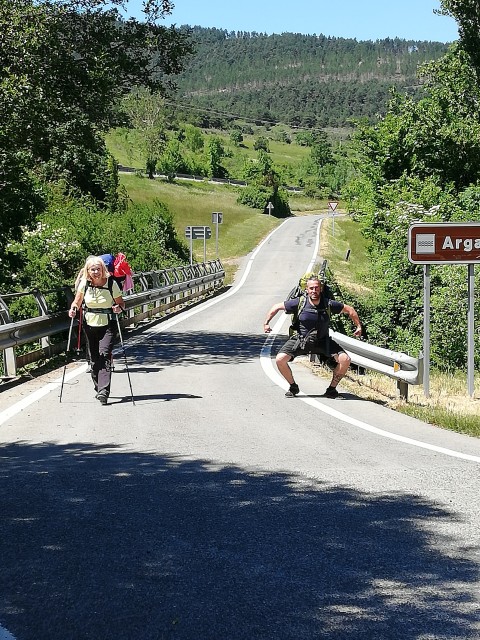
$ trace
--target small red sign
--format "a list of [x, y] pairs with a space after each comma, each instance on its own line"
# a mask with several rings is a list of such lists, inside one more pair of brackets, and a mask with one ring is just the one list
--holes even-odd
[[329, 201], [328, 204], [329, 208], [334, 212], [336, 208], [337, 208], [338, 202], [334, 201]]
[[467, 264], [480, 263], [480, 223], [447, 223], [414, 223], [409, 227], [408, 242], [408, 257], [410, 262], [414, 264]]

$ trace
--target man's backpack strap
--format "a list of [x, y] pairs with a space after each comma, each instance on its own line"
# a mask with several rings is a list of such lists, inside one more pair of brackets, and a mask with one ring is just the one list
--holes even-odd
[[289, 335], [291, 336], [299, 332], [299, 316], [305, 305], [307, 300], [307, 296], [305, 292], [298, 294], [299, 302], [297, 308], [297, 310], [293, 313], [292, 318], [291, 324], [289, 328]]

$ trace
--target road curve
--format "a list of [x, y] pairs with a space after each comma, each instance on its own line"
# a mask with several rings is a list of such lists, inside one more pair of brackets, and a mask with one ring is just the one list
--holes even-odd
[[317, 256], [320, 215], [287, 219], [244, 261], [234, 286], [225, 294], [128, 337], [125, 345], [136, 405], [132, 405], [122, 353], [116, 355], [111, 404], [102, 408], [94, 398], [85, 365], [69, 365], [62, 400], [59, 404], [60, 370], [0, 394], [1, 506], [0, 635], [18, 640], [133, 640], [270, 640], [331, 639], [432, 640], [480, 638], [478, 481], [480, 473], [480, 441], [429, 426], [344, 392], [341, 400], [320, 398], [327, 384], [298, 362], [293, 366], [303, 394], [296, 399], [284, 399], [284, 385], [271, 360], [287, 330], [285, 318], [278, 318], [273, 338], [261, 333], [266, 310], [284, 298], [297, 278]]

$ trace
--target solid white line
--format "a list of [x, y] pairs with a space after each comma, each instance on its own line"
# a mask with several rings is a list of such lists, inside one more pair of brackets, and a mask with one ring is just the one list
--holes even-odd
[[[342, 421], [356, 427], [383, 437], [421, 448], [464, 460], [480, 463], [480, 457], [462, 453], [388, 432], [346, 415], [300, 393], [297, 398], [309, 405]], [[165, 330], [237, 293], [245, 282], [251, 269], [253, 261], [265, 243], [269, 241], [271, 237], [286, 221], [277, 227], [259, 244], [250, 257], [243, 274], [238, 284], [227, 292], [189, 311], [183, 312], [177, 317], [159, 325], [146, 333], [157, 333]], [[274, 369], [271, 356], [271, 350], [275, 337], [279, 332], [287, 316], [283, 312], [265, 341], [260, 354], [260, 361], [262, 368], [269, 379], [280, 387], [286, 389], [288, 385], [282, 376]], [[48, 384], [6, 410], [0, 413], [0, 425], [11, 417], [60, 386], [61, 379]], [[311, 270], [316, 261], [319, 245], [320, 230], [322, 221], [321, 218], [318, 223], [316, 241], [311, 261], [306, 271]], [[87, 365], [83, 364], [65, 375], [66, 382], [86, 371]], [[0, 640], [4, 639], [0, 635]]]
[[[50, 392], [60, 388], [62, 380], [61, 376], [60, 378], [41, 387], [13, 405], [0, 413], [0, 425], [32, 404], [50, 393]], [[87, 368], [87, 364], [85, 363], [80, 366], [65, 374], [65, 383], [85, 372]]]
[[[257, 247], [253, 252], [249, 259], [242, 277], [236, 286], [225, 293], [216, 297], [211, 300], [200, 305], [189, 311], [182, 312], [179, 316], [169, 321], [160, 324], [156, 327], [146, 330], [143, 335], [148, 338], [148, 334], [158, 333], [165, 330], [218, 303], [230, 296], [235, 294], [243, 285], [247, 278], [252, 266], [253, 261], [258, 253], [265, 243], [269, 241], [272, 236], [288, 220], [286, 220], [273, 230]], [[32, 404], [60, 387], [61, 383], [61, 377], [57, 380], [48, 384], [33, 392], [27, 397], [19, 401], [0, 413], [0, 426], [2, 424]], [[75, 368], [65, 375], [65, 382], [70, 380], [84, 373], [87, 368], [87, 364], [85, 363]]]
[[[480, 463], [480, 457], [459, 452], [427, 443], [386, 431], [359, 420], [346, 415], [300, 392], [297, 398], [307, 404], [343, 422], [377, 435], [386, 438], [460, 459], [473, 462]], [[283, 315], [274, 326], [265, 343], [260, 356], [261, 365], [266, 375], [276, 384], [284, 389], [288, 389], [288, 384], [278, 372], [274, 368], [271, 356], [271, 350], [275, 336], [279, 333], [282, 326], [285, 320], [285, 315]]]

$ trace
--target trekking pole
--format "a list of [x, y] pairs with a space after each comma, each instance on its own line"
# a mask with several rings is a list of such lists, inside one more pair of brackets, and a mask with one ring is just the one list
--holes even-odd
[[125, 348], [120, 325], [119, 318], [119, 314], [115, 314], [116, 316], [118, 331], [123, 352], [125, 364], [125, 368], [127, 373], [128, 380], [131, 394], [131, 400], [133, 405], [135, 405], [132, 387], [128, 365]]
[[81, 349], [80, 350], [81, 344], [81, 334], [82, 330], [83, 312], [82, 307], [80, 307], [79, 310], [79, 323], [78, 327], [77, 344], [76, 353], [77, 357], [79, 357]]
[[[75, 316], [71, 318], [67, 342], [66, 354], [66, 358], [68, 358], [68, 354], [70, 347], [71, 336], [72, 332], [73, 324], [75, 317]], [[66, 360], [63, 370], [61, 386], [61, 387], [59, 399], [60, 404], [62, 402], [62, 398], [64, 383], [66, 369], [67, 365], [67, 361]]]

